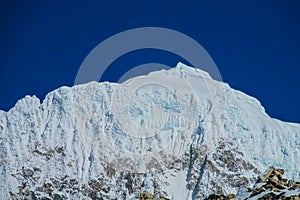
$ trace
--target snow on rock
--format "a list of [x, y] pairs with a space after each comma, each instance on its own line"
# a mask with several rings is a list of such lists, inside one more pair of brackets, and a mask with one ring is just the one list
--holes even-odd
[[175, 68], [154, 72], [146, 76], [137, 77], [120, 84], [106, 82], [102, 83], [93, 82], [72, 87], [62, 87], [48, 94], [42, 103], [36, 96], [27, 96], [19, 101], [9, 112], [0, 111], [0, 199], [28, 197], [46, 198], [62, 197], [80, 199], [90, 198], [119, 199], [134, 199], [145, 190], [155, 196], [174, 199], [194, 199], [207, 197], [210, 193], [217, 192], [225, 194], [236, 193], [242, 188], [254, 183], [258, 175], [272, 165], [285, 170], [288, 179], [300, 180], [300, 125], [280, 121], [269, 117], [260, 103], [254, 98], [231, 88], [227, 84], [213, 80], [208, 73], [179, 63]]

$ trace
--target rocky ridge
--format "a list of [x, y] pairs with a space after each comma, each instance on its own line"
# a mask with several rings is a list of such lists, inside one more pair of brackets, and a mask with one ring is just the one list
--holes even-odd
[[298, 182], [284, 178], [283, 177], [284, 173], [284, 169], [277, 169], [271, 166], [268, 171], [263, 175], [259, 177], [256, 183], [252, 189], [248, 188], [244, 191], [239, 194], [230, 194], [226, 196], [222, 194], [212, 194], [208, 196], [205, 200], [228, 200], [232, 199], [245, 200], [280, 200], [278, 199], [285, 200], [300, 200], [300, 182]]

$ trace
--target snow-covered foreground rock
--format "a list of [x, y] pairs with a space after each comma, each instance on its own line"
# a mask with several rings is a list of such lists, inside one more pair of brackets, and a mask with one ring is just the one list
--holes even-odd
[[145, 192], [158, 199], [202, 199], [213, 193], [228, 195], [242, 193], [244, 187], [252, 187], [259, 175], [271, 166], [284, 169], [287, 179], [300, 180], [300, 125], [280, 121], [269, 117], [256, 99], [231, 88], [227, 84], [213, 80], [207, 73], [197, 69], [191, 68], [179, 63], [176, 68], [165, 71], [154, 72], [144, 77], [137, 77], [121, 84], [92, 82], [87, 84], [71, 87], [62, 87], [48, 94], [42, 103], [37, 97], [25, 96], [8, 112], [0, 111], [0, 199], [18, 199], [22, 198], [35, 199], [139, 199]]

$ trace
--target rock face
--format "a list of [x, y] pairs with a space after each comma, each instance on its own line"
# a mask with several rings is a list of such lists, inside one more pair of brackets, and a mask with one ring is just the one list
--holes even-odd
[[[179, 64], [176, 68], [152, 73], [144, 77], [138, 77], [122, 84], [107, 83], [93, 83], [71, 87], [62, 87], [48, 94], [42, 104], [36, 96], [23, 98], [8, 112], [0, 111], [0, 199], [164, 199], [203, 199], [212, 194], [221, 194], [227, 197], [231, 194], [238, 194], [243, 188], [252, 187], [258, 176], [270, 166], [284, 169], [287, 179], [300, 180], [300, 166], [298, 165], [300, 156], [300, 125], [283, 122], [269, 117], [257, 100], [231, 88], [227, 84], [213, 80], [208, 73]], [[262, 178], [268, 185], [271, 178]]]
[[248, 199], [271, 200], [275, 199], [290, 200], [300, 200], [300, 182], [297, 182], [283, 178], [284, 173], [284, 169], [277, 169], [271, 166], [268, 171], [263, 175], [259, 177], [256, 183], [252, 189], [248, 188], [246, 192], [242, 192], [239, 194], [231, 194], [227, 196], [220, 194], [212, 194], [208, 196], [205, 200], [222, 200], [220, 199], [228, 200], [236, 198], [237, 199]]
[[300, 200], [300, 182], [297, 182], [283, 178], [284, 173], [284, 169], [277, 169], [273, 167], [270, 167], [270, 168], [266, 174], [260, 177], [258, 181], [255, 185], [254, 189], [250, 190], [250, 198], [256, 197], [257, 198], [264, 200], [269, 199], [298, 199]]

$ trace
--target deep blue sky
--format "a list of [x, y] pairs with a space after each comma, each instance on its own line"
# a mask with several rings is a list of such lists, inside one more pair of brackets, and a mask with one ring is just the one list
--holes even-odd
[[[77, 3], [68, 1], [54, 3], [50, 1], [0, 1], [0, 109], [8, 111], [21, 98], [28, 94], [34, 94], [42, 99], [49, 92], [63, 85], [72, 86], [78, 69], [84, 58], [97, 44], [116, 33], [132, 28], [150, 26], [164, 27], [176, 30], [188, 35], [200, 43], [209, 53], [217, 65], [225, 82], [229, 83], [231, 86], [259, 99], [270, 115], [285, 121], [300, 122], [300, 13], [300, 2], [296, 0], [280, 1], [209, 1], [193, 3], [189, 1], [143, 1], [105, 1], [93, 1]], [[162, 51], [150, 51], [145, 50], [135, 52], [121, 57], [113, 63], [105, 74], [104, 80], [116, 81], [127, 70], [132, 66], [149, 62], [158, 62], [174, 66], [181, 59], [176, 56]], [[122, 63], [122, 70], [118, 69]]]

